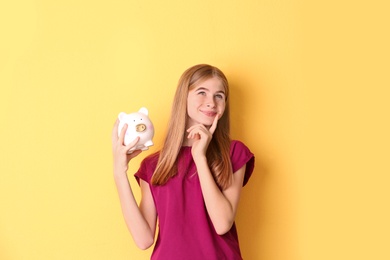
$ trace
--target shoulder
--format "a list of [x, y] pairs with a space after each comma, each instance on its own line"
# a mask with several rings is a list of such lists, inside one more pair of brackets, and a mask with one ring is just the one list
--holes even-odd
[[230, 145], [231, 149], [231, 154], [235, 152], [237, 150], [247, 150], [245, 149], [249, 150], [249, 148], [242, 142], [238, 140], [232, 140]]
[[231, 159], [238, 160], [245, 160], [245, 158], [249, 158], [254, 156], [253, 154], [250, 150], [243, 142], [237, 140], [233, 140], [231, 141], [230, 150], [230, 155]]
[[230, 150], [230, 155], [233, 173], [237, 171], [243, 167], [246, 164], [246, 168], [244, 182], [243, 186], [247, 183], [253, 171], [254, 167], [255, 156], [254, 155], [246, 145], [242, 142], [238, 140], [233, 140], [231, 141]]
[[150, 155], [149, 155], [142, 160], [141, 164], [147, 164], [156, 165], [158, 161], [160, 152], [156, 152], [154, 153]]
[[154, 153], [148, 156], [143, 159], [139, 168], [135, 175], [136, 180], [139, 182], [139, 179], [141, 179], [149, 183], [153, 175], [155, 169], [157, 165], [159, 157], [159, 152], [155, 153]]

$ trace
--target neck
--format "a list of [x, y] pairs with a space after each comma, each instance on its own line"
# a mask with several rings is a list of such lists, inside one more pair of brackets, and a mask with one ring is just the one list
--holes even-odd
[[194, 141], [193, 139], [188, 139], [187, 136], [185, 136], [183, 142], [182, 141], [182, 146], [192, 146]]

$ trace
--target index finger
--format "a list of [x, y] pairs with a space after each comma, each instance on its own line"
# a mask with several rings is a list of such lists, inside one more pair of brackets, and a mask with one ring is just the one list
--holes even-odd
[[209, 130], [209, 131], [212, 135], [215, 131], [217, 127], [217, 125], [220, 115], [218, 114], [217, 113], [216, 117], [215, 117], [213, 122]]
[[121, 130], [118, 137], [121, 144], [124, 144], [125, 135], [128, 128], [128, 124], [126, 122], [121, 129]]

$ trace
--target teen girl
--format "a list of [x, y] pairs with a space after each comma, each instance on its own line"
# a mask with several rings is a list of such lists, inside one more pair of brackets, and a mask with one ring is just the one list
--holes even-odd
[[138, 138], [127, 146], [123, 144], [126, 127], [117, 135], [118, 120], [112, 132], [114, 167], [114, 176], [125, 221], [130, 232], [137, 246], [142, 249], [146, 249], [153, 245], [158, 220], [159, 231], [151, 259], [160, 260], [216, 260], [227, 259], [231, 260], [242, 259], [240, 251], [235, 223], [236, 213], [242, 188], [247, 182], [254, 168], [254, 156], [242, 142], [230, 139], [229, 101], [229, 91], [228, 82], [224, 74], [217, 68], [209, 65], [201, 64], [192, 67], [185, 71], [179, 81], [173, 103], [171, 115], [163, 147], [160, 151], [145, 158], [135, 176], [141, 188], [142, 198], [138, 206], [127, 177], [128, 162], [142, 151], [136, 151], [127, 155], [127, 151], [137, 144]]

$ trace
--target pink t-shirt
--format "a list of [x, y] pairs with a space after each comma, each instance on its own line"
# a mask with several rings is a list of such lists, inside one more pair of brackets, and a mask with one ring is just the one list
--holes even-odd
[[[157, 163], [158, 158], [158, 154], [153, 155], [146, 158], [142, 161], [140, 168], [135, 175], [138, 182], [141, 179], [149, 183], [151, 191], [157, 211], [159, 224], [159, 232], [151, 259], [154, 260], [221, 260], [223, 259], [234, 260], [242, 259], [240, 251], [236, 227], [234, 223], [229, 232], [223, 235], [218, 235], [215, 230], [207, 212], [203, 198], [199, 179], [191, 153], [191, 147], [182, 147], [178, 157], [178, 173], [164, 185], [160, 186], [151, 185], [150, 181]], [[246, 164], [246, 169], [243, 186], [246, 184], [252, 173], [254, 168], [254, 156], [246, 146], [241, 141], [232, 141], [230, 155], [234, 173]]]

